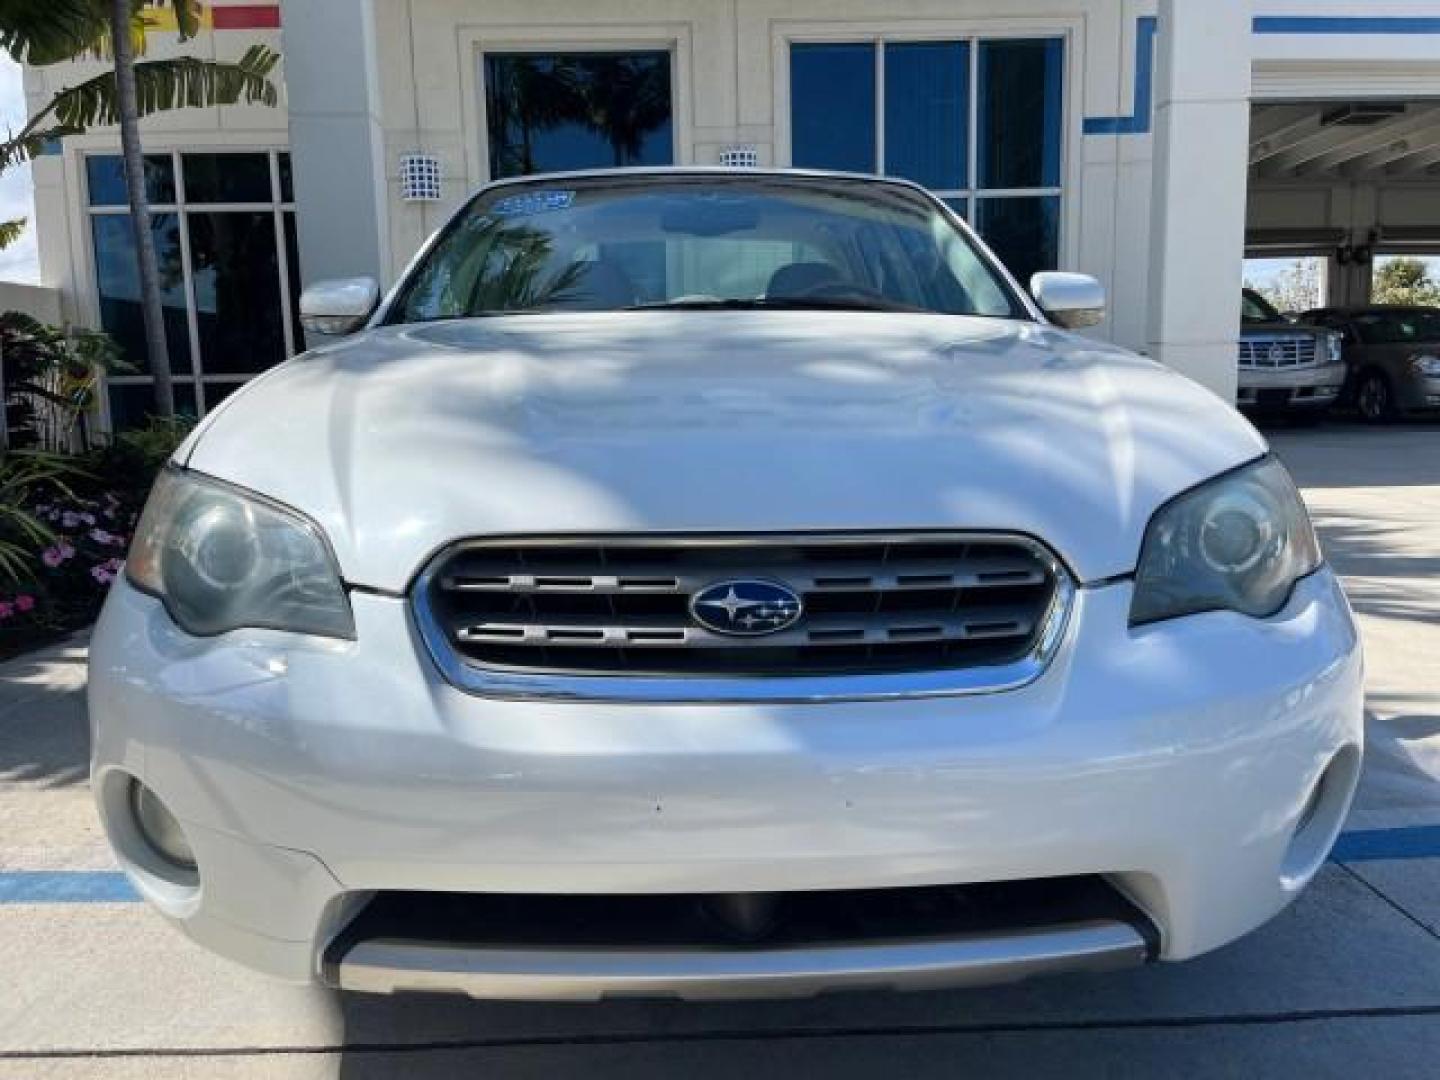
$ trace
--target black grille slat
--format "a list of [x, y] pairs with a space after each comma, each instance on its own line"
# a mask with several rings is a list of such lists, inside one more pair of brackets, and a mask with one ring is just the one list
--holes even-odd
[[[1009, 608], [984, 608], [971, 612], [948, 613], [927, 617], [906, 616], [903, 612], [890, 617], [867, 618], [863, 623], [841, 617], [817, 617], [804, 620], [799, 627], [764, 636], [766, 646], [800, 645], [833, 640], [881, 643], [902, 640], [963, 640], [984, 637], [1028, 637], [1034, 630], [1033, 613], [1028, 606], [1013, 605]], [[491, 641], [559, 642], [612, 647], [670, 644], [681, 641], [691, 648], [734, 648], [739, 640], [669, 619], [634, 619], [622, 624], [607, 624], [579, 618], [565, 620], [491, 621], [461, 625], [454, 631], [459, 641], [466, 645]]]
[[[903, 572], [877, 570], [877, 564], [849, 563], [809, 565], [797, 563], [791, 568], [782, 563], [773, 567], [769, 573], [801, 592], [822, 591], [931, 589], [937, 585], [983, 588], [1020, 583], [1042, 584], [1046, 572], [1031, 558], [991, 558], [965, 560], [963, 572], [956, 561], [929, 560], [906, 562]], [[556, 591], [580, 591], [600, 593], [692, 593], [723, 576], [765, 576], [748, 569], [744, 560], [719, 560], [712, 557], [696, 569], [681, 573], [661, 574], [648, 569], [605, 574], [547, 570], [544, 574], [521, 570], [480, 574], [455, 569], [439, 578], [440, 587], [446, 591], [517, 593]]]
[[[1010, 663], [1032, 652], [1056, 593], [1056, 569], [1038, 546], [1022, 539], [919, 534], [884, 538], [835, 536], [478, 541], [457, 546], [427, 576], [426, 604], [461, 661], [508, 671], [534, 673], [763, 676], [939, 670]], [[688, 612], [692, 594], [730, 578], [779, 581], [801, 596], [806, 613], [795, 625], [764, 636], [742, 637], [717, 633], [701, 625]]]

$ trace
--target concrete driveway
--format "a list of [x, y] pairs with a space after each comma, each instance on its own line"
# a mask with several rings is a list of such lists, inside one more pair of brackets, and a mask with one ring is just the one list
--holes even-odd
[[445, 998], [367, 998], [270, 983], [201, 952], [134, 901], [114, 871], [90, 807], [86, 778], [83, 644], [60, 647], [0, 670], [0, 1077], [441, 1077], [713, 1077], [737, 1075], [1086, 1077], [1091, 1076], [1433, 1077], [1440, 1074], [1440, 426], [1413, 426], [1381, 431], [1339, 426], [1273, 434], [1274, 446], [1298, 477], [1360, 616], [1369, 659], [1370, 747], [1359, 801], [1336, 859], [1294, 908], [1252, 937], [1195, 962], [1103, 977], [1074, 976], [990, 991], [833, 997], [804, 1002], [741, 1005], [621, 1004], [570, 1006], [484, 1004]]

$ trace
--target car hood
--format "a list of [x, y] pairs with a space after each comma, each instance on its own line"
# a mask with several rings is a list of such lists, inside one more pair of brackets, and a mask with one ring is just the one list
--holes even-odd
[[402, 591], [430, 554], [457, 538], [490, 534], [908, 529], [1006, 530], [1041, 537], [1086, 581], [1133, 571], [1147, 519], [1163, 501], [1210, 476], [1254, 458], [1266, 448], [1254, 429], [1210, 392], [1150, 361], [1043, 325], [997, 319], [884, 313], [672, 311], [510, 316], [378, 329], [298, 357], [257, 380], [219, 408], [179, 453], [182, 463], [287, 503], [313, 517], [327, 532], [348, 582], [383, 590]]

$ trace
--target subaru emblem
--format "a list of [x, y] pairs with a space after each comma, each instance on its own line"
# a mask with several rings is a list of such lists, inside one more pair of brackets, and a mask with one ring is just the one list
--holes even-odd
[[762, 580], [738, 579], [713, 583], [694, 594], [690, 603], [691, 615], [700, 625], [716, 633], [733, 636], [758, 636], [776, 633], [792, 627], [800, 618], [803, 608], [800, 596], [783, 584]]

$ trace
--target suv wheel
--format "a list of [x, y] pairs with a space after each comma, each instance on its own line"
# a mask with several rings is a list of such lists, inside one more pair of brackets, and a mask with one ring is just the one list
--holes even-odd
[[1388, 379], [1382, 373], [1371, 371], [1363, 375], [1357, 387], [1355, 398], [1356, 407], [1362, 419], [1368, 423], [1383, 423], [1393, 419], [1396, 411], [1393, 392]]

